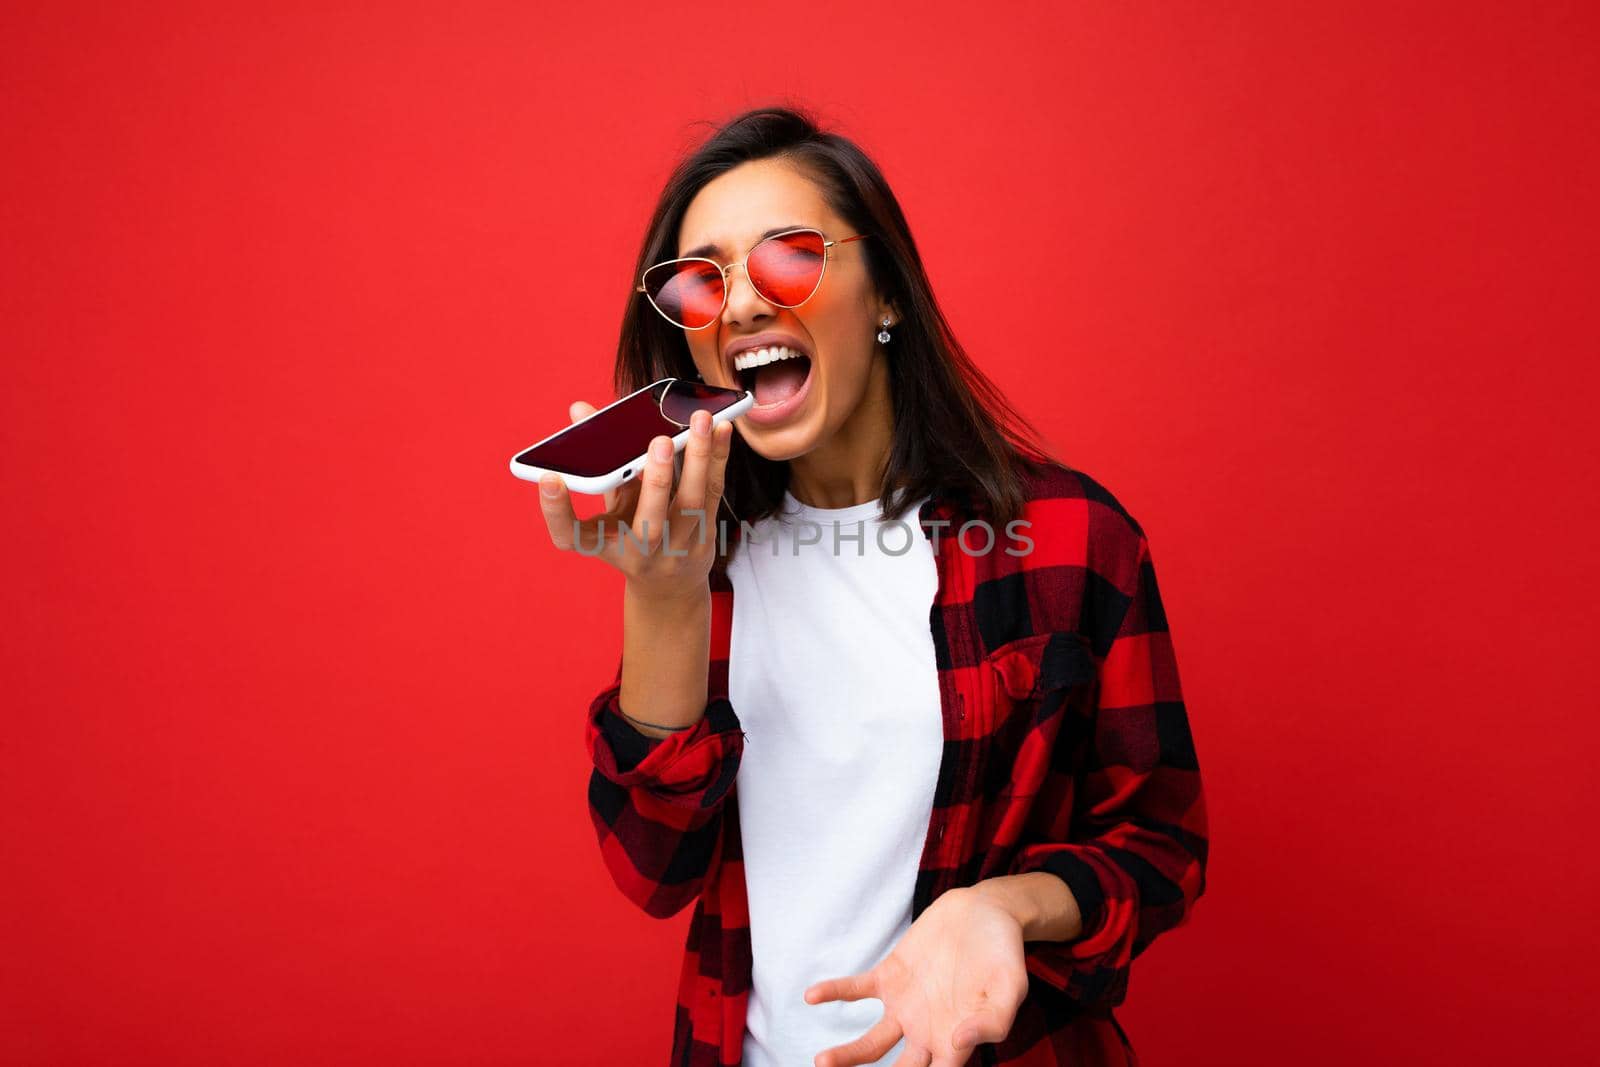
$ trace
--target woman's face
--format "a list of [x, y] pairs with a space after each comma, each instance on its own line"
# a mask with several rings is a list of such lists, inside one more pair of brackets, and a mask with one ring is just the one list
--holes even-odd
[[[728, 272], [728, 298], [719, 320], [703, 329], [684, 331], [694, 363], [707, 384], [755, 390], [757, 406], [735, 420], [746, 443], [769, 460], [789, 460], [812, 451], [853, 421], [887, 416], [887, 374], [876, 335], [886, 314], [895, 323], [899, 315], [879, 297], [869, 278], [861, 242], [832, 246], [817, 292], [796, 309], [767, 303], [752, 287], [741, 268]], [[769, 159], [743, 163], [706, 184], [691, 202], [680, 227], [677, 256], [693, 253], [726, 265], [737, 262], [770, 230], [811, 226], [833, 242], [854, 233], [827, 208], [818, 187], [790, 164]], [[734, 347], [758, 336], [804, 354], [802, 358], [780, 359], [757, 369], [736, 370]]]

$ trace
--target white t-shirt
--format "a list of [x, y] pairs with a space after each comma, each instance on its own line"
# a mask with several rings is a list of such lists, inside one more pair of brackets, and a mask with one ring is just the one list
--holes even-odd
[[[876, 499], [849, 508], [811, 508], [786, 493], [781, 513], [752, 526], [728, 567], [734, 589], [728, 692], [747, 738], [737, 776], [737, 797], [754, 962], [742, 1057], [747, 1067], [784, 1067], [811, 1063], [817, 1053], [860, 1036], [883, 1016], [881, 1000], [806, 1004], [804, 989], [823, 979], [859, 974], [881, 961], [905, 933], [943, 750], [943, 729], [930, 615], [938, 583], [932, 546], [917, 526], [917, 502], [897, 520], [881, 519]], [[903, 1039], [877, 1063], [892, 1064], [904, 1047]]]

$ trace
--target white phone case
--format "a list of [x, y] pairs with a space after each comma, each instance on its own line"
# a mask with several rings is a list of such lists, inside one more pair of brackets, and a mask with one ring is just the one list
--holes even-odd
[[[583, 476], [539, 467], [517, 461], [517, 457], [528, 449], [543, 444], [581, 424], [600, 415], [610, 408], [655, 387], [660, 382], [654, 382], [632, 393], [622, 397], [589, 415], [517, 452], [509, 462], [511, 473], [520, 479], [536, 482], [546, 473], [556, 473], [571, 492], [598, 495], [615, 488], [641, 472], [647, 458], [647, 451], [605, 475]], [[713, 424], [734, 419], [754, 405], [754, 394], [746, 391], [742, 397], [727, 408], [712, 414]], [[687, 426], [672, 437], [675, 455], [685, 447], [691, 431]]]

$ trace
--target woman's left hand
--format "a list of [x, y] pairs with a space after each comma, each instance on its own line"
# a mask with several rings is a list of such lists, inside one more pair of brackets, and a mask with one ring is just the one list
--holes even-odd
[[1028, 989], [1021, 923], [994, 898], [973, 887], [951, 889], [931, 902], [883, 961], [865, 973], [821, 981], [805, 990], [807, 1003], [877, 998], [884, 1004], [884, 1016], [858, 1039], [821, 1051], [814, 1060], [816, 1067], [841, 1067], [871, 1063], [883, 1057], [903, 1035], [907, 1043], [893, 1067], [961, 1067], [977, 1044], [1004, 1040]]

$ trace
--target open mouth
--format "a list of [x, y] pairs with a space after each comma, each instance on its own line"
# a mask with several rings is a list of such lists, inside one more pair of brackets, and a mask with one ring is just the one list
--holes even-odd
[[812, 368], [812, 359], [803, 353], [786, 347], [776, 346], [740, 353], [736, 360], [736, 373], [740, 387], [754, 393], [756, 406], [763, 407], [781, 404], [798, 394], [803, 388]]

